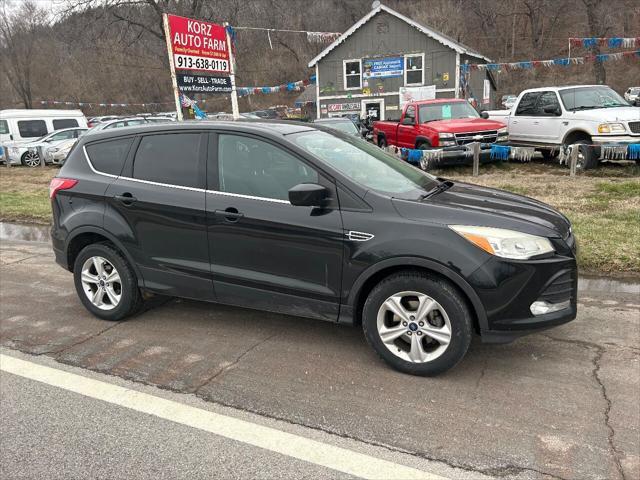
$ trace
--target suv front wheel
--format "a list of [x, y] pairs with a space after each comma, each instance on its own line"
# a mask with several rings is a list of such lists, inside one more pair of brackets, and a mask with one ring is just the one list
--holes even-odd
[[86, 309], [99, 318], [112, 321], [120, 320], [136, 312], [140, 307], [142, 300], [135, 274], [126, 259], [115, 249], [111, 245], [100, 243], [87, 246], [78, 254], [74, 264], [74, 282], [79, 297]]
[[472, 330], [472, 318], [465, 301], [453, 286], [444, 280], [430, 277], [418, 272], [404, 272], [387, 277], [373, 289], [366, 300], [363, 311], [363, 330], [368, 341], [382, 359], [396, 369], [409, 374], [427, 376], [437, 375], [455, 366], [464, 356], [471, 342]]

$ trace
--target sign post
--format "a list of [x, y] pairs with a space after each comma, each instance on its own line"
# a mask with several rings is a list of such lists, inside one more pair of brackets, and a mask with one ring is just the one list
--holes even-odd
[[231, 40], [228, 27], [230, 25], [226, 21], [223, 26], [225, 27], [226, 36], [226, 40], [228, 48], [229, 58], [229, 76], [231, 84], [231, 92], [232, 114], [234, 119], [238, 119], [240, 115], [239, 114], [238, 100], [237, 95], [237, 91], [235, 83], [235, 69], [233, 52]]
[[165, 12], [163, 15], [163, 20], [164, 32], [166, 40], [171, 76], [176, 108], [177, 120], [182, 122], [183, 118], [182, 109], [177, 82], [173, 53], [171, 35], [169, 24], [168, 16]]

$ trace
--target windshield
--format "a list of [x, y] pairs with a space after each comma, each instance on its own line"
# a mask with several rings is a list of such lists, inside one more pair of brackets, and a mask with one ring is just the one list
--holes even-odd
[[617, 93], [607, 86], [595, 86], [593, 87], [584, 87], [565, 89], [560, 91], [560, 96], [564, 105], [566, 110], [570, 111], [590, 109], [615, 107], [624, 106], [629, 106], [627, 102]]
[[336, 136], [329, 133], [315, 130], [291, 135], [292, 142], [317, 157], [355, 182], [366, 188], [396, 197], [410, 199], [415, 199], [438, 184], [436, 178], [395, 157], [389, 155], [376, 146], [356, 137]]
[[352, 135], [359, 135], [359, 131], [353, 122], [349, 120], [347, 121], [341, 120], [343, 121], [323, 122], [317, 122], [320, 124]]
[[419, 115], [420, 123], [425, 123], [433, 121], [454, 119], [471, 118], [478, 118], [479, 114], [468, 102], [465, 101], [461, 102], [439, 103], [419, 105]]

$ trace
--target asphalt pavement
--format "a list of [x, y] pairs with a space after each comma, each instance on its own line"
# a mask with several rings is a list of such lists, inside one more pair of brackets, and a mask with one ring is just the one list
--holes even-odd
[[[578, 320], [503, 346], [473, 343], [465, 359], [452, 371], [433, 379], [406, 376], [390, 369], [368, 348], [360, 330], [322, 322], [198, 302], [155, 298], [140, 315], [120, 324], [101, 321], [88, 314], [77, 299], [71, 275], [55, 264], [49, 246], [41, 242], [0, 242], [0, 341], [5, 353], [88, 376], [99, 375], [105, 382], [129, 382], [137, 389], [153, 389], [153, 395], [178, 395], [180, 402], [196, 401], [210, 409], [231, 409], [235, 415], [253, 415], [257, 422], [277, 422], [277, 429], [301, 429], [300, 437], [328, 436], [322, 440], [329, 445], [349, 443], [344, 447], [357, 452], [373, 449], [370, 456], [451, 478], [488, 476], [513, 479], [640, 479], [640, 292], [614, 293], [600, 287], [580, 292]], [[2, 447], [0, 456], [3, 478], [15, 478], [26, 462], [38, 468], [22, 478], [60, 477], [75, 478], [151, 477], [165, 470], [168, 478], [219, 478], [349, 478], [346, 472], [231, 440], [187, 426], [167, 426], [164, 419], [151, 419], [145, 414], [8, 373], [2, 373]], [[96, 456], [75, 454], [93, 446]], [[118, 438], [123, 436], [122, 455], [118, 456]], [[264, 470], [255, 470], [253, 463], [266, 466]], [[65, 439], [57, 451], [52, 445]], [[61, 451], [70, 458], [60, 461]]]

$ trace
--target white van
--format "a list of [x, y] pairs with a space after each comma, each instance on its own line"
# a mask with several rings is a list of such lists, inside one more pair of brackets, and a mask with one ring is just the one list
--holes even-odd
[[81, 110], [64, 110], [44, 109], [40, 110], [32, 109], [13, 109], [11, 110], [0, 110], [0, 144], [6, 144], [12, 142], [18, 142], [31, 141], [44, 136], [56, 130], [76, 127], [87, 128], [87, 121]]

